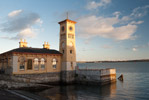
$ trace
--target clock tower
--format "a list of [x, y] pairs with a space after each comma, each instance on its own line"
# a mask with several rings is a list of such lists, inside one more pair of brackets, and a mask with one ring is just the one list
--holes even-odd
[[63, 82], [68, 83], [74, 81], [75, 75], [76, 59], [76, 53], [75, 38], [75, 26], [76, 22], [68, 19], [65, 20], [60, 22], [59, 21], [60, 27], [60, 38], [59, 51], [63, 54], [62, 59], [62, 65], [61, 63], [62, 69], [62, 78], [61, 78]]

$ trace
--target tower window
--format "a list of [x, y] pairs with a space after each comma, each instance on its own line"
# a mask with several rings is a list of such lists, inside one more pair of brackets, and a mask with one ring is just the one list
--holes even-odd
[[64, 55], [64, 51], [63, 49], [63, 53]]
[[74, 39], [74, 35], [70, 34], [68, 34], [68, 38], [73, 39]]
[[72, 54], [72, 50], [70, 50], [70, 54]]
[[63, 25], [61, 29], [63, 33], [65, 29]]
[[69, 29], [71, 32], [73, 30], [72, 26], [70, 26]]

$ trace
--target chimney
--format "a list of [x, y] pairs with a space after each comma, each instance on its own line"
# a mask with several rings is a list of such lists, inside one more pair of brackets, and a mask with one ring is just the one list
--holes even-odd
[[50, 46], [48, 42], [47, 43], [45, 42], [44, 41], [43, 48], [48, 49], [50, 49]]
[[27, 47], [27, 43], [25, 39], [24, 38], [24, 43], [22, 39], [20, 39], [19, 45], [20, 49], [22, 47]]

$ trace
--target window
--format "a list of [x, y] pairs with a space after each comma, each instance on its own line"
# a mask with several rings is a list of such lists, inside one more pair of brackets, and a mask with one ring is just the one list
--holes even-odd
[[38, 58], [35, 58], [34, 61], [34, 70], [39, 70], [39, 62]]
[[74, 39], [74, 35], [72, 34], [68, 34], [68, 38], [73, 39]]
[[63, 25], [61, 28], [62, 32], [64, 32], [65, 28]]
[[41, 69], [45, 69], [45, 59], [43, 58], [41, 58]]
[[70, 54], [72, 54], [72, 50], [70, 50]]
[[27, 70], [32, 70], [32, 59], [28, 59], [27, 64]]
[[73, 30], [72, 26], [70, 26], [69, 29], [71, 32]]
[[25, 57], [21, 57], [19, 58], [20, 66], [20, 70], [25, 70]]
[[68, 38], [71, 38], [73, 36], [69, 35], [68, 34]]
[[57, 60], [54, 58], [52, 61], [52, 65], [55, 70], [57, 65]]

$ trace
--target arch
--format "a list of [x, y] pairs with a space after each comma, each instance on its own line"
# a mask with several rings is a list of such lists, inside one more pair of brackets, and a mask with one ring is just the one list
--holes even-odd
[[46, 59], [45, 58], [41, 58], [40, 61], [41, 69], [45, 69], [45, 65]]
[[52, 65], [53, 69], [56, 69], [58, 60], [55, 58], [53, 58], [52, 61]]
[[34, 58], [34, 70], [39, 70], [39, 59], [38, 58]]

